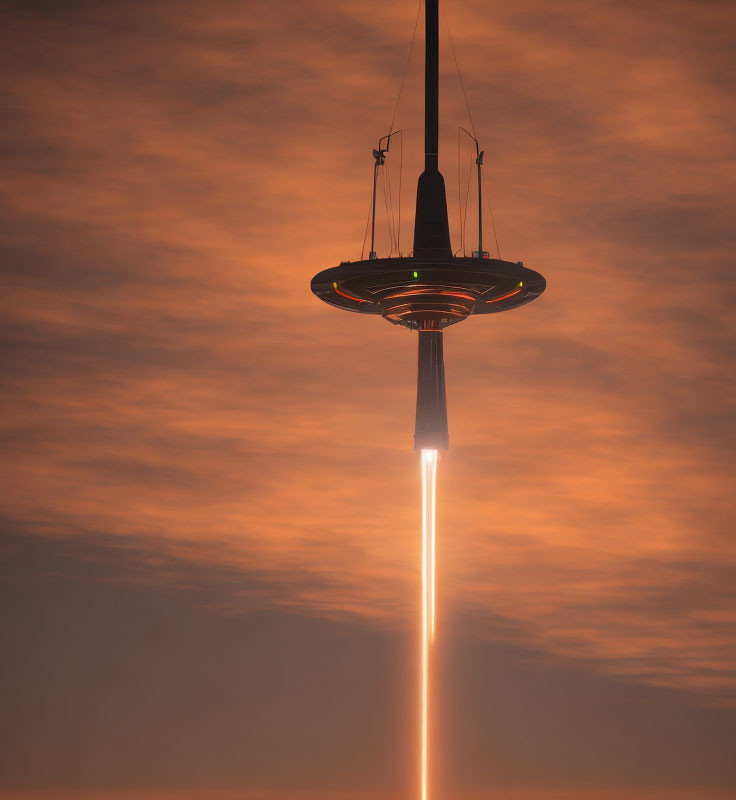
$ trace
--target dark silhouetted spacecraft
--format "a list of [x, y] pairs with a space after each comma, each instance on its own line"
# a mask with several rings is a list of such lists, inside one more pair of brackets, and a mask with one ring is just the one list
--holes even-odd
[[[377, 258], [372, 249], [368, 260], [346, 262], [318, 273], [312, 280], [311, 289], [320, 299], [335, 307], [359, 313], [380, 315], [393, 324], [405, 326], [418, 332], [418, 376], [415, 433], [415, 449], [447, 450], [449, 444], [443, 354], [443, 329], [474, 314], [490, 314], [513, 309], [532, 301], [544, 291], [547, 283], [541, 275], [517, 262], [489, 258], [482, 248], [481, 194], [479, 189], [479, 250], [470, 257], [455, 257], [451, 246], [444, 179], [438, 168], [438, 109], [439, 25], [438, 0], [427, 0], [425, 7], [426, 29], [425, 92], [425, 166], [418, 183], [412, 256], [405, 257]], [[483, 152], [476, 156], [479, 183]], [[373, 152], [378, 164], [384, 155], [380, 148]]]

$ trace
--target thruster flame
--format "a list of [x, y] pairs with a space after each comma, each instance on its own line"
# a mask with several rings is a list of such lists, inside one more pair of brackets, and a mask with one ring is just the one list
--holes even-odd
[[429, 749], [428, 745], [429, 689], [429, 664], [430, 646], [435, 634], [435, 566], [436, 556], [435, 533], [435, 497], [438, 451], [434, 449], [422, 449], [421, 454], [422, 488], [422, 631], [421, 676], [421, 800], [428, 800], [428, 761]]

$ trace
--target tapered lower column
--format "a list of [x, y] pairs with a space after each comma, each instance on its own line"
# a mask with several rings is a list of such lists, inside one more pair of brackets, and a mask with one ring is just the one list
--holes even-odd
[[414, 450], [426, 449], [447, 450], [449, 446], [447, 418], [443, 353], [443, 335], [441, 331], [419, 330], [417, 399]]

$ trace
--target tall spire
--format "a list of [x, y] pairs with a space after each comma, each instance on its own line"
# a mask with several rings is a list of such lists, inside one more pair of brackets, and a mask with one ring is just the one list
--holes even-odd
[[425, 57], [425, 172], [438, 171], [438, 125], [439, 113], [438, 94], [439, 72], [439, 21], [438, 0], [426, 0]]
[[426, 0], [425, 5], [426, 22], [425, 33], [426, 56], [425, 63], [425, 168], [418, 182], [414, 238], [414, 258], [445, 259], [452, 256], [444, 179], [438, 169], [439, 65], [439, 0]]
[[[425, 81], [425, 164], [418, 182], [413, 254], [379, 258], [372, 245], [368, 260], [346, 261], [318, 273], [312, 280], [312, 291], [325, 302], [335, 307], [364, 315], [380, 315], [389, 322], [418, 332], [418, 378], [415, 435], [415, 449], [447, 450], [448, 437], [443, 354], [443, 332], [446, 327], [461, 322], [470, 316], [492, 314], [516, 308], [535, 299], [545, 290], [544, 278], [521, 263], [483, 258], [481, 253], [475, 257], [454, 256], [450, 240], [445, 186], [438, 163], [439, 83], [439, 0], [424, 0], [426, 40]], [[375, 178], [389, 144], [385, 136], [374, 153], [376, 160]], [[483, 153], [476, 149], [476, 163], [479, 171]]]

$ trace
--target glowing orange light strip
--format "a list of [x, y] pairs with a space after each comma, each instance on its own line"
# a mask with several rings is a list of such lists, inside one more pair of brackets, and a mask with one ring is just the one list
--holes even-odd
[[352, 296], [343, 292], [337, 288], [337, 283], [333, 283], [333, 288], [336, 293], [346, 298], [354, 301], [360, 303], [368, 302], [366, 300]]
[[523, 288], [518, 288], [511, 292], [496, 298], [490, 299], [485, 302], [490, 303], [498, 302], [502, 300], [513, 296], [521, 292]]
[[422, 646], [421, 663], [421, 800], [428, 800], [428, 721], [429, 691], [429, 658], [430, 638], [434, 638], [435, 600], [435, 502], [437, 450], [423, 449], [421, 453], [422, 485]]
[[397, 293], [385, 296], [383, 300], [394, 299], [404, 297], [421, 297], [422, 295], [435, 296], [447, 296], [460, 298], [474, 301], [477, 298], [472, 295], [465, 293], [428, 290], [417, 290]]

